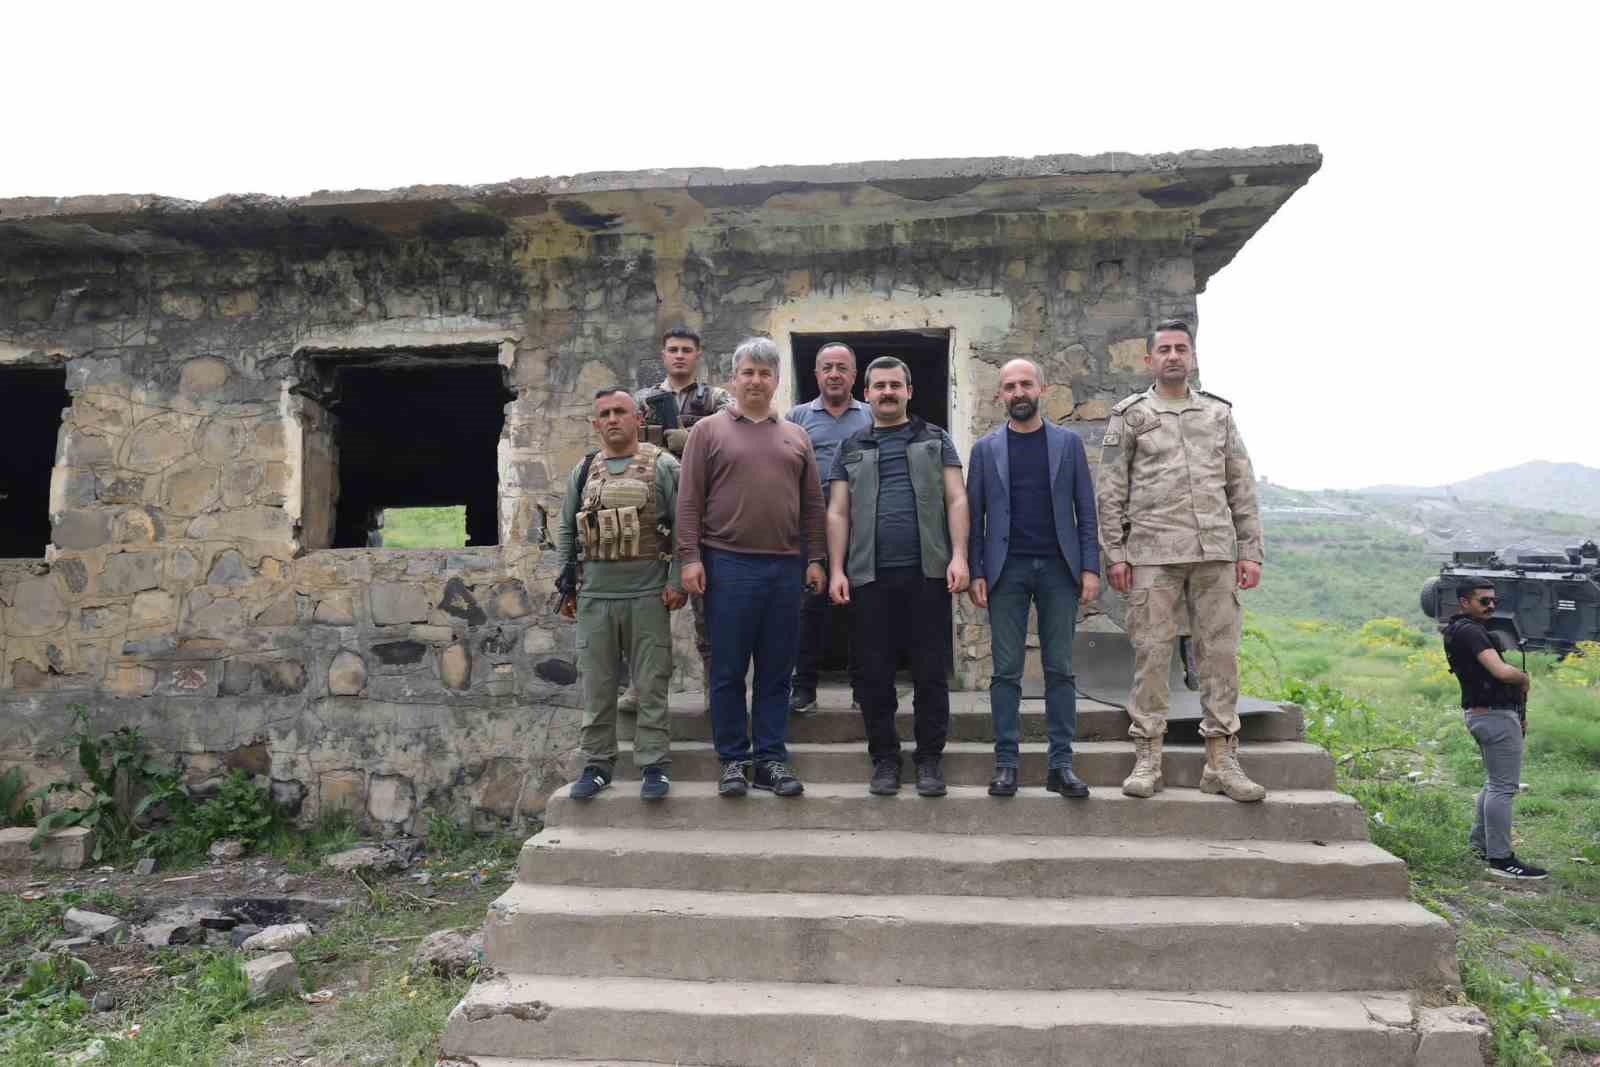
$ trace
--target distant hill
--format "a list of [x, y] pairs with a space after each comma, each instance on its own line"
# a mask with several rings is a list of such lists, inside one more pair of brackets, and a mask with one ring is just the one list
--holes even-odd
[[1245, 594], [1246, 606], [1259, 613], [1357, 624], [1375, 616], [1394, 615], [1421, 625], [1424, 621], [1416, 601], [1421, 585], [1453, 551], [1474, 549], [1502, 551], [1558, 550], [1600, 535], [1600, 518], [1538, 510], [1425, 490], [1302, 491], [1264, 483], [1258, 487], [1267, 544], [1267, 562], [1260, 590]]
[[1580, 464], [1533, 461], [1478, 476], [1450, 485], [1426, 487], [1379, 485], [1357, 491], [1364, 495], [1403, 496], [1426, 498], [1454, 498], [1465, 501], [1482, 501], [1526, 508], [1600, 517], [1600, 470]]

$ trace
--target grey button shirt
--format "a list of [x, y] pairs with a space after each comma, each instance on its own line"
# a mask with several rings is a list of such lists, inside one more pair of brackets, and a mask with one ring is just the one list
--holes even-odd
[[801, 427], [811, 440], [825, 496], [828, 477], [839, 449], [844, 441], [855, 434], [872, 426], [869, 407], [862, 401], [852, 398], [848, 407], [837, 417], [828, 411], [820, 395], [812, 401], [794, 406], [785, 415], [785, 420]]

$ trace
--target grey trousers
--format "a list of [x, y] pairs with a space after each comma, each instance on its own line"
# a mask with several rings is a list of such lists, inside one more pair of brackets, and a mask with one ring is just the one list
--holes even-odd
[[1505, 859], [1513, 854], [1511, 839], [1512, 805], [1519, 788], [1524, 741], [1518, 714], [1515, 710], [1491, 709], [1479, 713], [1465, 712], [1464, 717], [1468, 729], [1479, 746], [1487, 776], [1487, 782], [1476, 798], [1475, 817], [1470, 837], [1471, 846], [1482, 851], [1491, 859]]

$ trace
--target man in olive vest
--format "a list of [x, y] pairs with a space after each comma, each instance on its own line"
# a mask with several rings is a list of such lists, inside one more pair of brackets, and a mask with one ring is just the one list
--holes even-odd
[[577, 618], [577, 657], [583, 680], [584, 704], [579, 742], [584, 770], [570, 791], [573, 799], [588, 800], [610, 785], [618, 752], [616, 723], [620, 666], [624, 658], [631, 664], [638, 703], [633, 755], [642, 775], [641, 797], [652, 800], [666, 797], [670, 784], [668, 688], [672, 667], [670, 612], [685, 605], [672, 532], [680, 465], [665, 449], [639, 440], [641, 419], [631, 393], [618, 385], [597, 391], [593, 423], [602, 445], [575, 468], [569, 478], [561, 518], [559, 549], [564, 568], [557, 585], [564, 597], [563, 609]]
[[891, 796], [900, 788], [902, 767], [900, 740], [894, 723], [898, 705], [894, 674], [901, 655], [909, 655], [913, 679], [916, 787], [920, 796], [942, 796], [946, 791], [941, 759], [949, 726], [951, 595], [968, 587], [968, 508], [959, 455], [947, 432], [907, 413], [912, 393], [910, 369], [897, 357], [880, 356], [865, 371], [865, 392], [874, 426], [850, 437], [838, 449], [829, 478], [828, 533], [832, 599], [856, 613], [854, 658], [858, 666], [858, 690], [873, 768], [869, 792]]

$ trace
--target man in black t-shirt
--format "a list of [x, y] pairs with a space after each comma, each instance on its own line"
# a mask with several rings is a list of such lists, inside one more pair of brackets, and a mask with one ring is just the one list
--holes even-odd
[[1529, 676], [1505, 662], [1484, 625], [1493, 616], [1497, 599], [1493, 582], [1483, 579], [1458, 589], [1460, 611], [1452, 617], [1443, 632], [1445, 651], [1451, 670], [1459, 681], [1466, 725], [1478, 744], [1488, 779], [1477, 797], [1470, 843], [1474, 853], [1486, 860], [1490, 874], [1508, 879], [1535, 880], [1546, 878], [1548, 871], [1518, 860], [1511, 847], [1512, 802], [1519, 788]]

